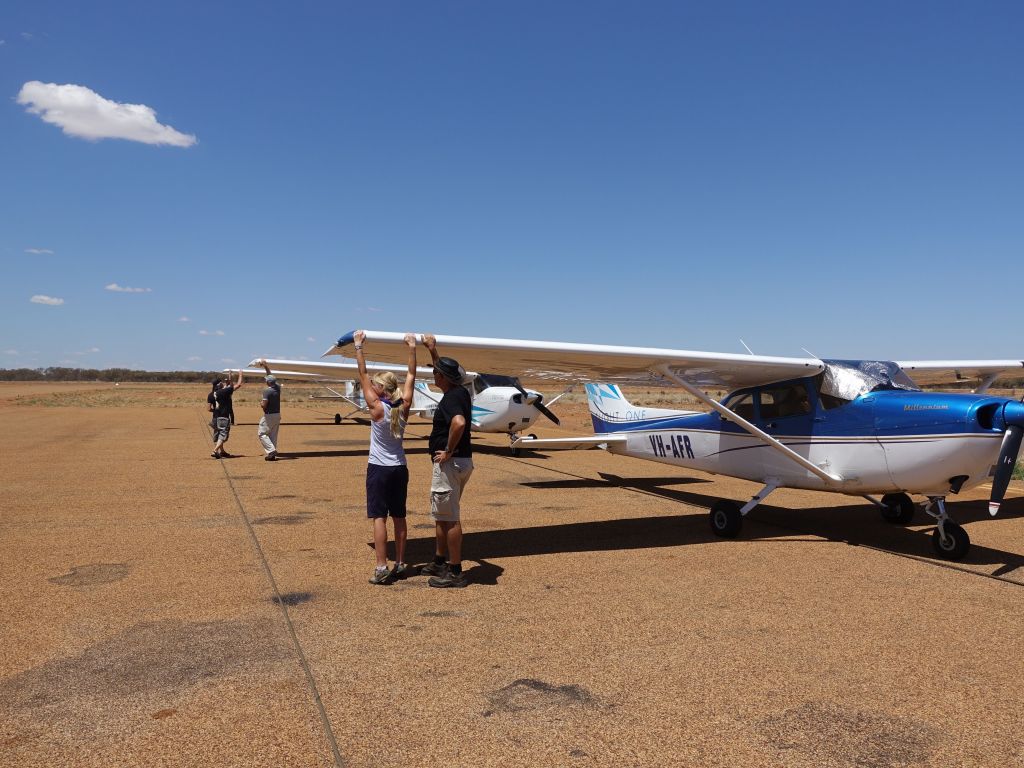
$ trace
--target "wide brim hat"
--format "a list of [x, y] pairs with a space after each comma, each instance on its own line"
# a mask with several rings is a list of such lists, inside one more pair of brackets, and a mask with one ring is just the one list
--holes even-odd
[[436, 371], [449, 381], [455, 384], [460, 384], [466, 383], [467, 377], [465, 369], [454, 359], [447, 357], [439, 357], [433, 368]]

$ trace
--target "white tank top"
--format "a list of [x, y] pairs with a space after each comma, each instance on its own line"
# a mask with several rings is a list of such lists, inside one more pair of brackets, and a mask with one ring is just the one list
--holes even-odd
[[[392, 435], [390, 418], [391, 406], [381, 400], [384, 411], [384, 417], [378, 421], [371, 421], [369, 463], [382, 466], [394, 466], [407, 465], [401, 436], [397, 438]], [[405, 422], [400, 420], [401, 434], [404, 436]]]

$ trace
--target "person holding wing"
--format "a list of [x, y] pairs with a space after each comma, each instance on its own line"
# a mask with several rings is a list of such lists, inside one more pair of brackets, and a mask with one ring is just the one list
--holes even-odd
[[[366, 478], [367, 515], [373, 522], [374, 545], [376, 565], [370, 584], [383, 585], [408, 575], [408, 567], [404, 560], [407, 537], [406, 506], [409, 475], [402, 440], [413, 397], [416, 373], [416, 338], [411, 334], [405, 334], [405, 342], [409, 348], [408, 371], [400, 391], [396, 375], [390, 372], [378, 372], [372, 378], [368, 375], [362, 349], [366, 333], [358, 330], [354, 335], [354, 345], [360, 384], [371, 419], [370, 446]], [[396, 553], [395, 566], [390, 572], [387, 566], [387, 519], [389, 515], [393, 519]]]

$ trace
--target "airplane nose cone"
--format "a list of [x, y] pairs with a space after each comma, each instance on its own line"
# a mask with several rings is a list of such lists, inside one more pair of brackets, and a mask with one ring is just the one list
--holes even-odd
[[1004, 421], [1007, 426], [1013, 426], [1024, 427], [1024, 403], [1012, 401], [1004, 405], [1003, 416]]

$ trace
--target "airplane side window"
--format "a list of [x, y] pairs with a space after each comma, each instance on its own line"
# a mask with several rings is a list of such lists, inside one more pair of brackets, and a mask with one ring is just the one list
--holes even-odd
[[748, 421], [754, 419], [754, 407], [752, 394], [747, 393], [726, 402], [725, 405], [735, 414]]
[[788, 386], [761, 390], [761, 418], [766, 421], [778, 418], [805, 415], [811, 412], [810, 400], [806, 387], [801, 383]]

